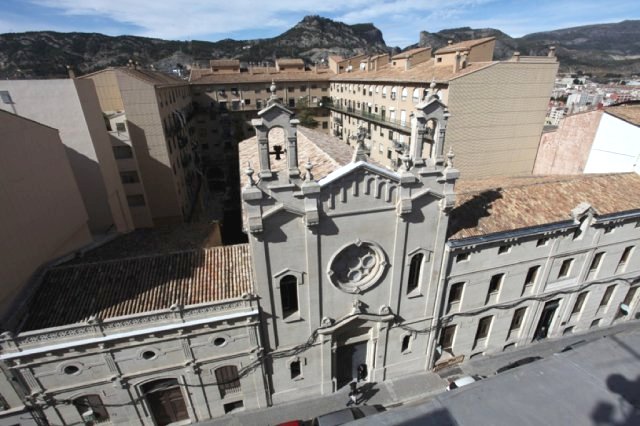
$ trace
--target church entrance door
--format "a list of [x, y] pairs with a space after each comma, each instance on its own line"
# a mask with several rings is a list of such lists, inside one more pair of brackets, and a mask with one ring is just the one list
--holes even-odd
[[164, 426], [176, 422], [189, 419], [188, 413], [183, 395], [179, 385], [176, 379], [168, 379], [164, 380], [160, 380], [145, 384], [142, 389], [146, 397], [151, 412], [157, 426]]
[[366, 365], [367, 353], [367, 341], [338, 346], [336, 356], [337, 387], [340, 388], [357, 379], [358, 366], [362, 364]]

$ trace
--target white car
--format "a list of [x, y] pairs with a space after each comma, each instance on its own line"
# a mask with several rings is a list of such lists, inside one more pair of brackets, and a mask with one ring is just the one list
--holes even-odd
[[462, 387], [480, 380], [484, 377], [478, 375], [472, 376], [466, 375], [468, 376], [462, 376], [455, 380], [449, 380], [449, 384], [446, 388], [446, 391], [448, 391]]

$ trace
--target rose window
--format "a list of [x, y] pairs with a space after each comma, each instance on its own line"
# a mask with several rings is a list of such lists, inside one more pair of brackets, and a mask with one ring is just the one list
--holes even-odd
[[378, 282], [385, 270], [387, 264], [384, 252], [377, 244], [368, 242], [357, 241], [344, 247], [335, 254], [332, 259], [329, 266], [328, 275], [332, 283], [339, 288], [350, 293], [360, 293]]

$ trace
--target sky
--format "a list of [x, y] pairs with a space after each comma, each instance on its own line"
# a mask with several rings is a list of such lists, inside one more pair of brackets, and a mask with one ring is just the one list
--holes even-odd
[[370, 22], [381, 30], [387, 45], [403, 47], [418, 42], [420, 30], [435, 32], [444, 29], [466, 26], [474, 28], [496, 28], [514, 37], [536, 32], [590, 24], [616, 22], [628, 19], [640, 19], [640, 0], [634, 0], [532, 0], [324, 0], [320, 1], [300, 0], [126, 0], [0, 0], [0, 33], [48, 30], [63, 32], [95, 32], [111, 35], [133, 35], [175, 40], [203, 40], [214, 41], [226, 38], [241, 40], [274, 37], [292, 27], [306, 15], [318, 15], [351, 24]]

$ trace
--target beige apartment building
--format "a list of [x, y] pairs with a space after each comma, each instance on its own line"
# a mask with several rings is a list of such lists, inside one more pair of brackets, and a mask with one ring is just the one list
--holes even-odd
[[131, 63], [129, 67], [110, 68], [81, 77], [94, 82], [111, 140], [111, 144], [135, 227], [149, 227], [188, 220], [197, 212], [201, 205], [201, 173], [199, 167], [199, 157], [192, 141], [192, 100], [187, 82], [156, 71], [139, 69]]
[[[446, 152], [451, 147], [455, 152], [457, 166], [466, 177], [479, 177], [497, 175], [531, 174], [543, 125], [548, 100], [553, 86], [558, 64], [553, 49], [547, 57], [525, 57], [517, 53], [508, 61], [492, 61], [495, 37], [490, 37], [449, 45], [436, 51], [432, 58], [430, 48], [418, 48], [394, 56], [384, 65], [375, 57], [356, 57], [349, 61], [329, 63], [340, 73], [331, 78], [331, 132], [348, 143], [360, 125], [366, 125], [370, 138], [369, 146], [371, 158], [390, 168], [396, 168], [408, 143], [411, 130], [413, 108], [427, 96], [435, 94], [447, 104], [450, 117], [444, 125], [447, 129]], [[428, 139], [433, 146], [434, 132], [432, 128]]]
[[8, 80], [0, 81], [0, 109], [34, 120], [59, 130], [59, 136], [63, 144], [85, 207], [88, 214], [90, 231], [95, 235], [104, 234], [115, 231], [120, 232], [128, 232], [134, 227], [127, 203], [124, 189], [117, 171], [115, 160], [98, 101], [94, 84], [90, 80], [68, 79], [36, 80]]
[[59, 136], [58, 130], [17, 115], [0, 110], [0, 210], [0, 256], [3, 265], [0, 269], [0, 315], [5, 315], [10, 304], [26, 286], [38, 268], [50, 261], [79, 249], [92, 241], [88, 215], [64, 145]]

